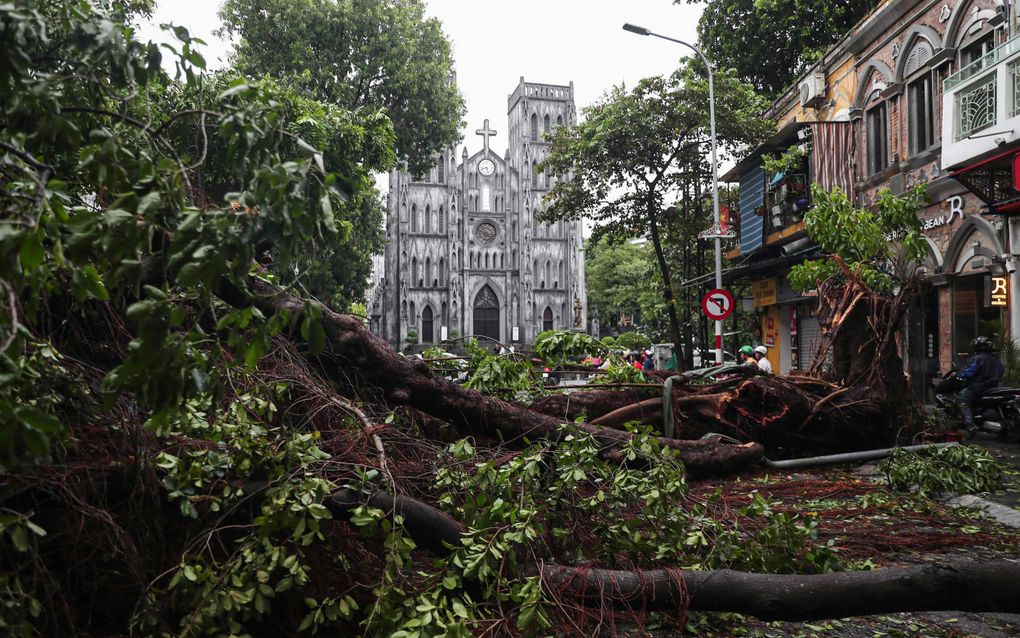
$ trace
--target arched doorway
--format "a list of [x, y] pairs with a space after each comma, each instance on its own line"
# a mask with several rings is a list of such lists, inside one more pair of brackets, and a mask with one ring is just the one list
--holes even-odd
[[473, 333], [477, 336], [486, 336], [498, 341], [501, 337], [500, 332], [500, 321], [499, 302], [497, 296], [489, 286], [485, 284], [475, 297], [473, 312]]
[[547, 306], [543, 314], [543, 331], [548, 331], [553, 329], [553, 313], [550, 307]]
[[422, 313], [422, 319], [421, 326], [422, 330], [421, 339], [421, 343], [434, 343], [434, 317], [433, 312], [430, 306], [426, 306]]

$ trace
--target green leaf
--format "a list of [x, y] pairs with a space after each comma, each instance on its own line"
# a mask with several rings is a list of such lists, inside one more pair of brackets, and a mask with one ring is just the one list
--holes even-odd
[[54, 416], [30, 406], [20, 406], [15, 411], [15, 415], [19, 419], [26, 425], [40, 432], [49, 433], [54, 433], [62, 430], [60, 420]]
[[44, 249], [40, 240], [36, 235], [31, 235], [23, 242], [19, 251], [19, 258], [22, 268], [27, 272], [31, 272], [40, 266], [44, 259], [45, 254]]

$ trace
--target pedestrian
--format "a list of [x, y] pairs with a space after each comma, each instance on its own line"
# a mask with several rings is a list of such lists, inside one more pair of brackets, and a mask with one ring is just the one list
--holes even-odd
[[641, 371], [643, 367], [638, 353], [631, 356], [632, 365], [636, 370]]
[[750, 366], [757, 366], [757, 362], [755, 360], [753, 348], [749, 345], [744, 345], [739, 348], [738, 354], [741, 361], [741, 365]]
[[644, 370], [652, 370], [655, 368], [654, 363], [654, 359], [652, 350], [648, 349], [650, 350], [646, 350], [644, 359], [642, 363]]
[[772, 366], [767, 357], [768, 351], [764, 345], [756, 346], [753, 351], [758, 366], [760, 370], [767, 374], [772, 374], [773, 372]]

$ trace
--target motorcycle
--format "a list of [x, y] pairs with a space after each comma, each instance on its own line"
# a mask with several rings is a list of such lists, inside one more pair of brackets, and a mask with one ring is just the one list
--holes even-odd
[[[1020, 443], [1020, 388], [998, 387], [988, 391], [979, 399], [974, 409], [974, 424], [982, 431], [997, 434], [1000, 438], [1012, 443]], [[963, 429], [962, 410], [963, 403], [958, 393], [967, 385], [955, 377], [956, 369], [944, 374], [942, 382], [935, 387], [937, 405], [945, 411], [953, 421]]]

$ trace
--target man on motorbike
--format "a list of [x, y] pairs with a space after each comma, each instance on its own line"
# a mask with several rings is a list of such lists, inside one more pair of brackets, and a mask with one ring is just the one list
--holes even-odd
[[978, 336], [971, 343], [972, 356], [964, 369], [956, 373], [956, 378], [967, 385], [959, 394], [962, 402], [961, 412], [968, 438], [972, 438], [978, 430], [974, 422], [973, 411], [978, 400], [988, 391], [999, 386], [1000, 382], [1005, 370], [1003, 365], [994, 350], [994, 345], [991, 339], [983, 336]]

